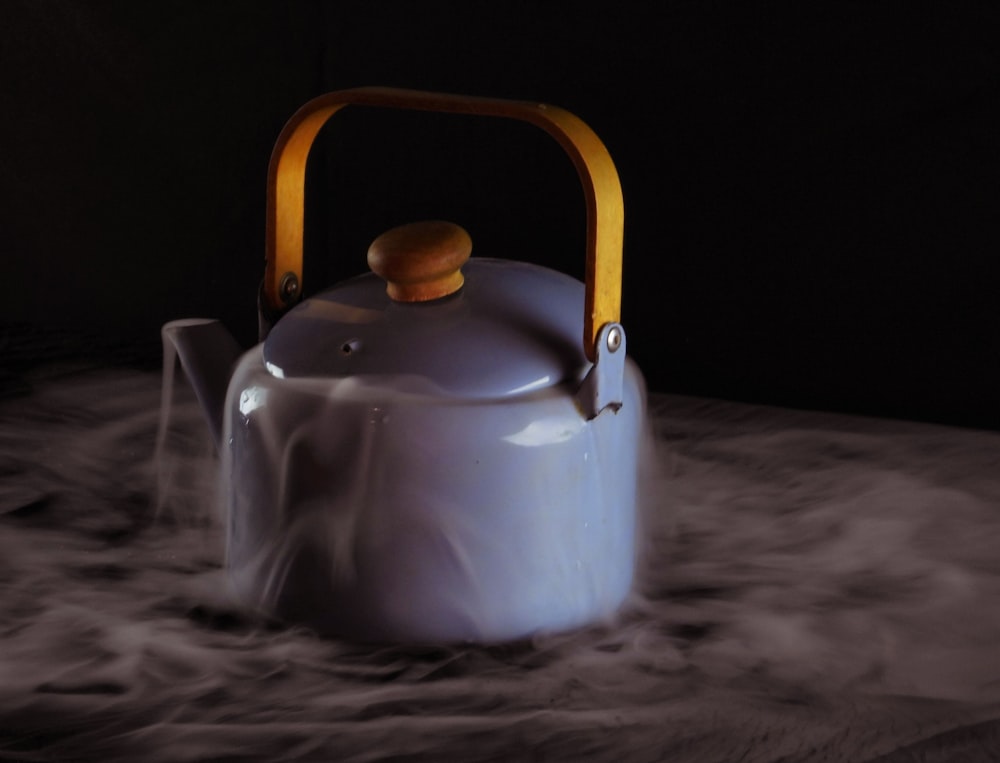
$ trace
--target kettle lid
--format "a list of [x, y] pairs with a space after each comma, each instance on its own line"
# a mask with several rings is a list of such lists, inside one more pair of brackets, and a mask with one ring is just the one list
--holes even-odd
[[367, 256], [373, 272], [352, 278], [300, 303], [274, 325], [263, 345], [264, 362], [272, 374], [285, 377], [364, 377], [392, 384], [398, 377], [421, 378], [425, 388], [442, 395], [478, 399], [510, 396], [581, 380], [590, 367], [579, 338], [583, 330], [585, 286], [570, 276], [530, 263], [479, 257], [470, 259], [472, 241], [462, 227], [437, 220], [393, 228], [374, 241]]

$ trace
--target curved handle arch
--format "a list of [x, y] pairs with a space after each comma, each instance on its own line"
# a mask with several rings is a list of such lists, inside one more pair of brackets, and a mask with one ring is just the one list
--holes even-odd
[[586, 293], [583, 342], [586, 355], [593, 362], [596, 357], [595, 344], [602, 325], [620, 320], [622, 253], [624, 214], [621, 185], [614, 163], [600, 139], [581, 119], [563, 109], [545, 104], [380, 87], [363, 87], [327, 93], [310, 101], [297, 110], [280, 133], [271, 155], [267, 184], [266, 263], [262, 293], [263, 307], [277, 315], [292, 307], [301, 294], [303, 248], [305, 172], [308, 156], [316, 135], [329, 118], [346, 105], [357, 105], [510, 118], [530, 123], [546, 131], [562, 146], [576, 167], [583, 187], [587, 214], [586, 257]]

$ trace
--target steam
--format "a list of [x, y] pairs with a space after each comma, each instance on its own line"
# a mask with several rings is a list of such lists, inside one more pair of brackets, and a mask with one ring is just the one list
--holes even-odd
[[216, 512], [218, 463], [194, 397], [182, 382], [175, 385], [159, 440], [160, 380], [156, 375], [109, 371], [38, 379], [30, 396], [0, 402], [0, 758], [20, 760], [377, 760], [381, 759], [724, 760], [874, 759], [894, 751], [953, 750], [978, 738], [979, 749], [996, 750], [1000, 722], [1000, 437], [997, 433], [745, 406], [673, 396], [651, 398], [651, 449], [645, 463], [641, 574], [626, 607], [611, 621], [580, 630], [491, 647], [426, 646], [418, 649], [355, 644], [276, 624], [235, 604], [224, 569], [223, 522]]

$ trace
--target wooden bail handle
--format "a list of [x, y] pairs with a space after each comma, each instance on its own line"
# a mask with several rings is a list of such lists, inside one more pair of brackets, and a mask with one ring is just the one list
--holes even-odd
[[301, 294], [303, 251], [305, 165], [316, 134], [331, 116], [347, 104], [509, 118], [527, 122], [544, 129], [562, 146], [578, 170], [584, 193], [587, 212], [585, 323], [583, 341], [587, 357], [593, 362], [598, 334], [603, 324], [620, 321], [622, 252], [624, 210], [620, 181], [612, 159], [600, 139], [583, 121], [565, 110], [545, 104], [378, 87], [364, 87], [327, 93], [306, 103], [292, 116], [280, 134], [271, 156], [267, 185], [266, 263], [262, 297], [265, 309], [278, 316], [295, 304]]

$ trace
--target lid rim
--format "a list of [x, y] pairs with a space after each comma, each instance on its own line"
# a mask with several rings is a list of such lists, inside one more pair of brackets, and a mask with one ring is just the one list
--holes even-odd
[[264, 360], [288, 378], [339, 381], [355, 378], [421, 378], [447, 396], [475, 399], [511, 399], [526, 390], [548, 389], [580, 380], [591, 365], [580, 343], [585, 285], [568, 275], [531, 263], [479, 257], [468, 260], [464, 286], [457, 292], [429, 302], [395, 302], [386, 293], [384, 282], [371, 273], [351, 278], [299, 304], [275, 324], [263, 345]]

